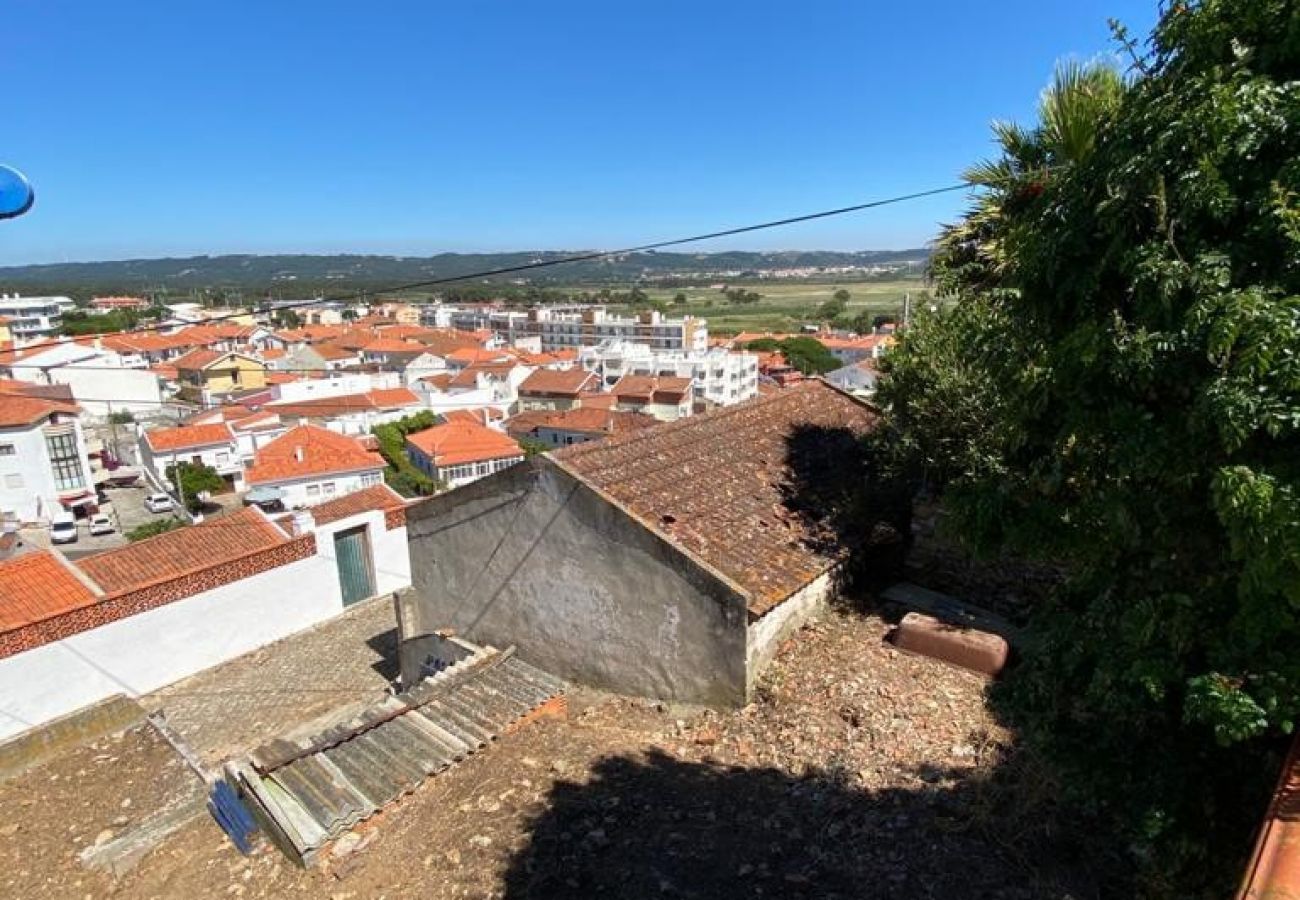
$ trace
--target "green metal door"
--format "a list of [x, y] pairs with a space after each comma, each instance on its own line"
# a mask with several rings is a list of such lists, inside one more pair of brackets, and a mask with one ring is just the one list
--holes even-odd
[[375, 593], [365, 526], [336, 533], [334, 537], [334, 548], [342, 595], [343, 603], [347, 606], [371, 596]]

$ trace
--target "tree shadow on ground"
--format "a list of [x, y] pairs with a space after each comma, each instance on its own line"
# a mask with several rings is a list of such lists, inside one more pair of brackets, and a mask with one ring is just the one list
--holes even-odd
[[530, 823], [530, 841], [512, 860], [505, 878], [508, 899], [607, 896], [626, 898], [875, 898], [1081, 898], [1108, 895], [1086, 875], [1088, 864], [1043, 853], [1040, 846], [1051, 830], [1050, 816], [1028, 822], [1000, 820], [1000, 791], [986, 779], [936, 767], [917, 774], [915, 789], [864, 790], [853, 786], [854, 777], [833, 770], [795, 779], [777, 769], [732, 767], [682, 761], [657, 752], [637, 757], [609, 757], [595, 764], [587, 782], [558, 781], [543, 809]]
[[840, 560], [839, 591], [852, 594], [877, 589], [900, 579], [910, 542], [911, 524], [911, 491], [903, 481], [886, 476], [863, 436], [845, 427], [800, 426], [786, 437], [785, 464], [788, 476], [780, 488], [784, 507], [802, 523], [804, 544], [821, 555]]

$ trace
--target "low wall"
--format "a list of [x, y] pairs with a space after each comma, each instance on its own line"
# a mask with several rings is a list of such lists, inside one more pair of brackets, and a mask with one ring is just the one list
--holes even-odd
[[115, 694], [136, 697], [308, 627], [343, 611], [338, 580], [332, 561], [314, 556], [95, 627], [0, 660], [0, 738], [15, 734]]
[[747, 639], [747, 697], [751, 697], [762, 672], [775, 656], [780, 644], [804, 624], [820, 615], [837, 590], [838, 573], [834, 569], [821, 575], [749, 625]]

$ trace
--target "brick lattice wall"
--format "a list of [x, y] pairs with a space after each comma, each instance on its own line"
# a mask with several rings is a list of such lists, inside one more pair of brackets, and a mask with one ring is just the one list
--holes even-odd
[[312, 557], [316, 552], [316, 536], [308, 534], [275, 546], [224, 562], [202, 571], [135, 590], [109, 596], [97, 603], [0, 635], [0, 659], [83, 632], [294, 562]]

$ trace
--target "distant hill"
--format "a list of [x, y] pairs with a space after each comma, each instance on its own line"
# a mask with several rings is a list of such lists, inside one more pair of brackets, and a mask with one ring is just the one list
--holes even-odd
[[[214, 289], [295, 294], [318, 290], [368, 289], [430, 279], [460, 277], [478, 272], [575, 255], [583, 251], [523, 251], [475, 254], [446, 253], [428, 257], [365, 255], [231, 255], [0, 267], [0, 291], [83, 293], [88, 290], [136, 292], [165, 290], [170, 293]], [[782, 269], [838, 267], [915, 266], [929, 259], [927, 249], [894, 251], [810, 251], [687, 253], [645, 252], [497, 277], [502, 282], [522, 279], [532, 284], [543, 285], [621, 282], [678, 278], [743, 277]]]

